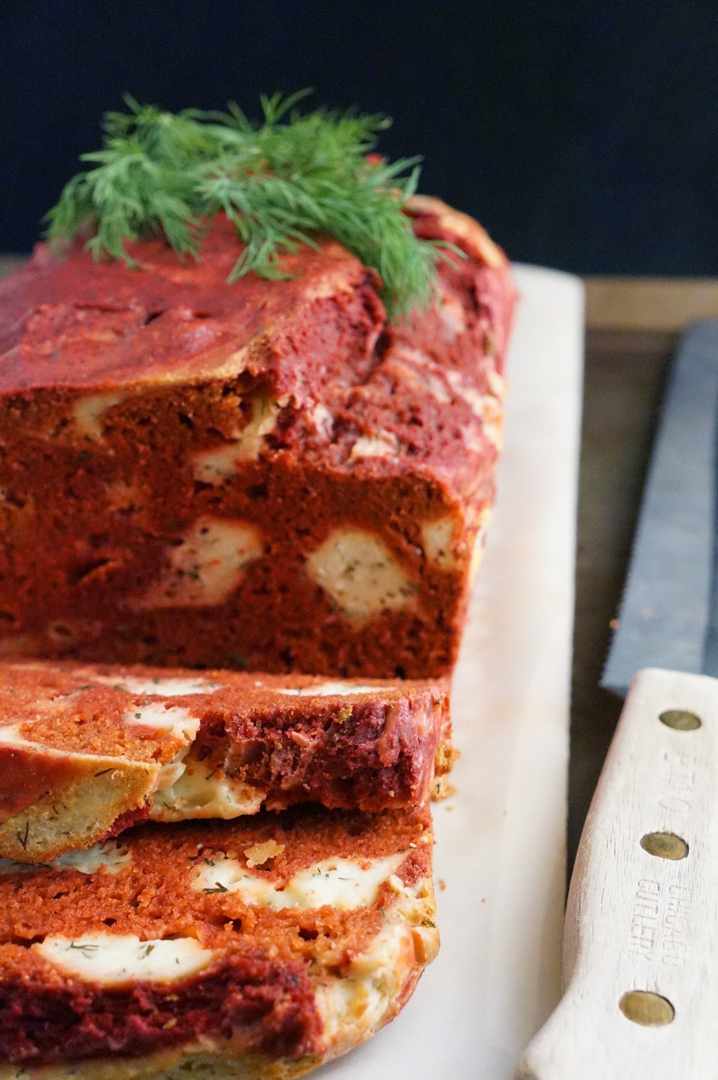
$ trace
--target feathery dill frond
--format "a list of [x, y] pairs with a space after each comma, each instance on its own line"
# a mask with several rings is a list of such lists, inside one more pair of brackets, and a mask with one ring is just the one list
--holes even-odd
[[382, 276], [384, 301], [392, 317], [427, 303], [432, 293], [437, 258], [445, 257], [440, 245], [418, 239], [401, 207], [416, 189], [419, 173], [418, 157], [390, 163], [370, 155], [389, 120], [382, 116], [320, 109], [303, 115], [295, 107], [311, 91], [303, 90], [288, 96], [261, 97], [263, 123], [254, 125], [234, 102], [225, 113], [188, 109], [175, 114], [125, 98], [129, 112], [108, 112], [104, 118], [104, 148], [81, 156], [92, 167], [72, 178], [47, 216], [50, 240], [75, 237], [89, 218], [95, 226], [87, 247], [97, 259], [106, 254], [132, 264], [124, 243], [162, 232], [178, 253], [197, 255], [202, 228], [221, 210], [234, 222], [245, 247], [229, 278], [234, 281], [251, 271], [269, 280], [286, 277], [280, 259], [303, 243], [316, 247], [318, 234], [333, 236]]

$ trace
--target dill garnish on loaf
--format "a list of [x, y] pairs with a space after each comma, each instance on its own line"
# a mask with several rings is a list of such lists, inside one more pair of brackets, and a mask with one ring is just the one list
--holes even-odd
[[384, 116], [320, 109], [304, 114], [295, 107], [311, 91], [303, 90], [288, 96], [261, 97], [263, 121], [254, 124], [234, 102], [226, 113], [188, 109], [175, 114], [125, 98], [128, 111], [104, 114], [104, 148], [81, 156], [92, 167], [71, 179], [47, 217], [51, 242], [75, 238], [90, 222], [93, 232], [86, 245], [95, 258], [112, 257], [133, 265], [124, 243], [162, 232], [178, 254], [196, 256], [204, 230], [220, 211], [233, 220], [244, 247], [229, 277], [233, 282], [251, 271], [266, 279], [286, 278], [280, 258], [305, 243], [316, 248], [318, 235], [332, 236], [382, 276], [382, 297], [391, 318], [427, 304], [433, 295], [437, 259], [449, 245], [417, 238], [402, 207], [416, 190], [420, 158], [406, 158], [390, 163], [374, 152], [378, 134], [392, 122]]

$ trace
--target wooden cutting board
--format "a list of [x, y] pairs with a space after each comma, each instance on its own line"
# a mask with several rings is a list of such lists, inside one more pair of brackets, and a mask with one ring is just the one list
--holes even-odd
[[515, 267], [521, 299], [508, 369], [510, 390], [497, 505], [454, 680], [454, 731], [462, 756], [452, 776], [457, 795], [435, 806], [436, 846], [435, 858], [442, 950], [422, 980], [406, 1010], [367, 1045], [319, 1071], [324, 1080], [508, 1080], [526, 1044], [552, 1011], [560, 995], [561, 941], [565, 885], [565, 837], [569, 702], [573, 613], [575, 533], [583, 353], [583, 288], [578, 278], [533, 266]]

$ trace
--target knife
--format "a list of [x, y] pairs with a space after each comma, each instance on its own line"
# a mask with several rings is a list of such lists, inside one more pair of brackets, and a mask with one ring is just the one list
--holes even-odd
[[583, 830], [569, 890], [564, 935], [564, 997], [530, 1044], [514, 1074], [515, 1080], [716, 1080], [718, 1073], [718, 678], [715, 529], [718, 374], [718, 323], [699, 323], [685, 333], [673, 365], [645, 489], [623, 602], [601, 685], [621, 692], [631, 685]]

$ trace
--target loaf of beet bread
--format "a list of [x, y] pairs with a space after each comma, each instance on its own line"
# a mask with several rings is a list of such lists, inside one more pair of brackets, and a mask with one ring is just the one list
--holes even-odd
[[461, 251], [440, 262], [434, 303], [397, 322], [387, 321], [376, 274], [331, 238], [282, 257], [286, 280], [268, 281], [250, 274], [233, 284], [226, 281], [241, 249], [235, 227], [220, 214], [205, 238], [198, 261], [183, 261], [161, 237], [126, 245], [136, 268], [119, 261], [94, 262], [79, 242], [62, 258], [41, 243], [30, 263], [0, 285], [0, 656], [72, 657], [89, 661], [307, 672], [338, 676], [423, 678], [447, 674], [455, 661], [468, 598], [494, 493], [494, 472], [501, 439], [504, 358], [515, 298], [507, 260], [478, 224], [435, 199], [415, 196], [408, 204], [419, 237], [448, 241]]

